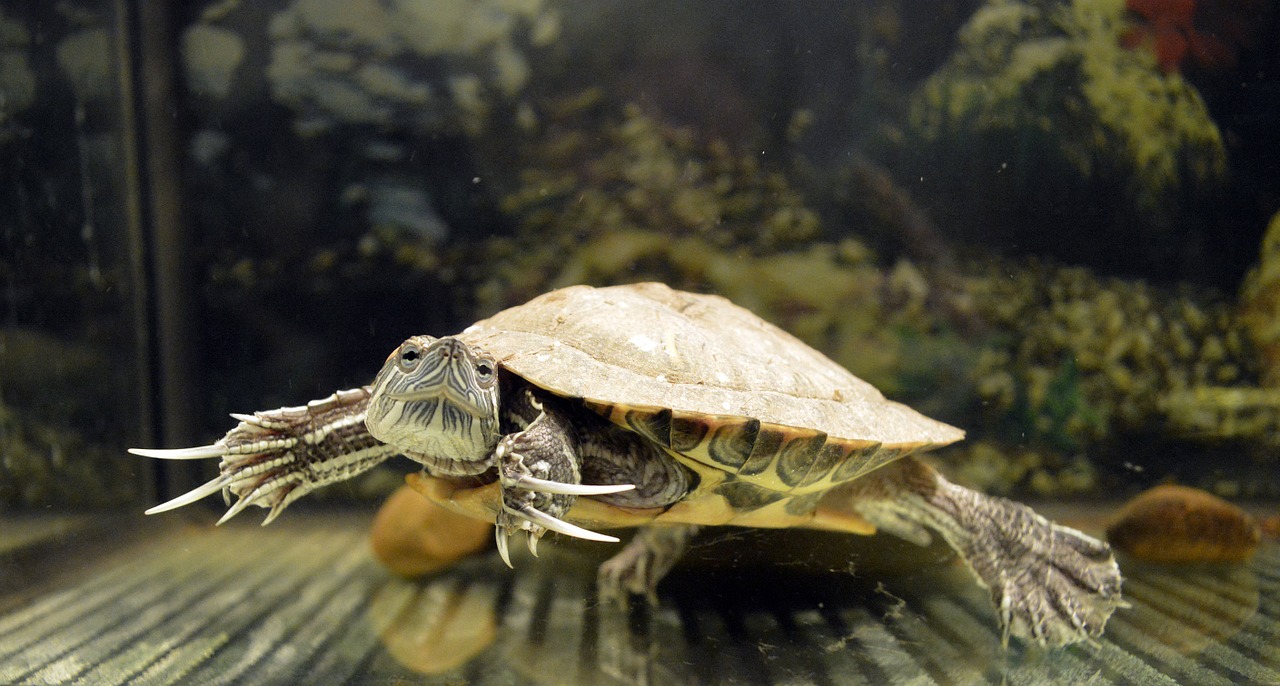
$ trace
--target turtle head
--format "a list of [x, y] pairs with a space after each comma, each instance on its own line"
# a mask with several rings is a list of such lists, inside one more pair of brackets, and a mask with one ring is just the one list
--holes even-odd
[[476, 473], [499, 440], [499, 398], [497, 364], [491, 356], [453, 337], [416, 336], [405, 341], [392, 353], [375, 379], [366, 417], [367, 428], [374, 437], [397, 448], [410, 457], [427, 464], [467, 463], [469, 468], [459, 465], [459, 472]]

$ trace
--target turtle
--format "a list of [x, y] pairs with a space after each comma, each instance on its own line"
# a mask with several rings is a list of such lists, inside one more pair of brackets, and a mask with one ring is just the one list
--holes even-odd
[[254, 504], [268, 509], [264, 526], [307, 492], [358, 474], [399, 454], [421, 463], [422, 471], [407, 477], [416, 490], [454, 514], [493, 523], [498, 554], [509, 567], [511, 538], [522, 534], [533, 555], [546, 531], [593, 541], [619, 543], [607, 530], [634, 526], [638, 531], [598, 572], [602, 598], [651, 597], [692, 536], [707, 527], [799, 527], [862, 534], [883, 530], [924, 546], [936, 532], [959, 555], [993, 600], [1004, 645], [1011, 637], [1053, 647], [1097, 638], [1122, 600], [1122, 579], [1110, 546], [1077, 530], [1051, 522], [1025, 505], [953, 484], [915, 454], [957, 442], [965, 432], [900, 404], [793, 336], [721, 296], [678, 291], [658, 282], [605, 287], [575, 286], [554, 290], [483, 320], [452, 336], [414, 335], [395, 348], [371, 384], [298, 406], [231, 416], [240, 423], [213, 445], [175, 449], [130, 449], [137, 455], [169, 459], [221, 459], [219, 476], [183, 495], [147, 510], [148, 515], [181, 507], [220, 491], [237, 496], [219, 524]]

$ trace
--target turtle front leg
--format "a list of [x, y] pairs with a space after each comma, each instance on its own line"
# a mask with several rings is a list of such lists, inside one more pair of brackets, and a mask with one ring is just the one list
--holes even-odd
[[502, 510], [497, 514], [495, 534], [498, 550], [505, 563], [511, 567], [508, 545], [509, 538], [517, 531], [526, 531], [528, 548], [536, 556], [538, 542], [547, 530], [593, 541], [618, 542], [618, 538], [585, 529], [563, 520], [578, 496], [606, 495], [634, 489], [634, 484], [582, 485], [579, 451], [570, 420], [563, 412], [539, 401], [530, 393], [525, 400], [538, 414], [523, 430], [504, 436], [494, 450], [502, 493]]
[[1100, 636], [1112, 611], [1127, 604], [1121, 599], [1121, 575], [1109, 545], [1076, 530], [1052, 523], [1024, 505], [1006, 499], [988, 496], [948, 482], [936, 470], [912, 458], [904, 458], [850, 484], [854, 509], [883, 530], [924, 545], [930, 541], [929, 529], [936, 531], [963, 558], [982, 586], [989, 590], [997, 610], [1005, 646], [1011, 634], [1045, 645], [1063, 645]]
[[225, 501], [231, 493], [239, 497], [218, 522], [223, 523], [253, 504], [271, 510], [262, 524], [270, 523], [291, 503], [317, 488], [350, 478], [394, 456], [398, 451], [371, 436], [365, 426], [365, 413], [371, 389], [366, 387], [338, 392], [303, 406], [256, 412], [252, 415], [232, 414], [240, 423], [213, 445], [176, 449], [129, 449], [131, 453], [147, 457], [179, 460], [221, 458], [220, 474], [209, 482], [183, 495], [147, 510], [146, 514], [155, 514], [190, 504], [219, 491], [223, 492]]

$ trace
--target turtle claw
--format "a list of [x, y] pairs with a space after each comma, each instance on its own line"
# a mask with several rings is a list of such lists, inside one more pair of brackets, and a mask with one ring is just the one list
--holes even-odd
[[[514, 532], [505, 526], [496, 526], [495, 531], [495, 538], [499, 554], [504, 563], [510, 568], [515, 569], [510, 557], [509, 542]], [[538, 557], [538, 543], [546, 529], [524, 529], [526, 533], [526, 541], [529, 551], [534, 557]]]
[[241, 429], [247, 433], [268, 433], [272, 430], [272, 426], [263, 418], [256, 415], [252, 415], [240, 413], [230, 413], [231, 417], [241, 423]]
[[554, 531], [568, 536], [602, 542], [619, 542], [618, 538], [588, 530], [542, 512], [526, 503], [512, 505], [504, 503], [502, 511], [498, 514], [495, 530], [495, 540], [499, 555], [507, 566], [513, 568], [510, 551], [510, 538], [517, 532], [522, 531], [526, 532], [526, 544], [534, 557], [538, 557], [538, 544], [547, 531]]
[[506, 477], [502, 480], [504, 486], [526, 490], [540, 493], [585, 496], [606, 495], [628, 491], [636, 488], [635, 484], [576, 484], [547, 480], [527, 475], [513, 477]]
[[180, 460], [192, 460], [226, 456], [228, 452], [226, 445], [216, 444], [186, 448], [166, 449], [128, 448], [128, 452], [135, 455], [157, 459]]
[[511, 561], [509, 551], [509, 539], [512, 533], [502, 526], [497, 526], [495, 529], [495, 538], [498, 551], [501, 558], [510, 569], [515, 569]]
[[257, 499], [255, 496], [256, 490], [247, 495], [240, 497], [223, 515], [217, 522], [216, 525], [221, 525], [228, 521], [245, 509]]
[[[595, 532], [575, 525], [542, 512], [525, 504], [514, 509], [504, 504], [504, 511], [513, 516], [522, 519], [527, 523], [566, 535], [587, 540], [602, 542], [620, 542], [617, 537]], [[528, 526], [522, 527], [528, 529]]]
[[608, 495], [633, 490], [637, 487], [633, 484], [584, 484], [546, 479], [533, 476], [529, 465], [525, 464], [525, 454], [515, 447], [520, 438], [512, 436], [500, 443], [495, 450], [495, 457], [503, 466], [499, 471], [500, 482], [505, 489], [519, 489], [530, 492], [554, 495], [589, 496]]
[[225, 491], [226, 486], [230, 480], [227, 475], [222, 474], [195, 489], [166, 502], [155, 506], [145, 511], [147, 515], [156, 514], [179, 508], [198, 501], [220, 490]]
[[[130, 448], [129, 453], [159, 459], [186, 460], [222, 457], [221, 473], [210, 481], [182, 495], [144, 511], [148, 515], [161, 513], [194, 503], [220, 490], [229, 509], [218, 521], [219, 526], [254, 504], [271, 509], [263, 525], [275, 519], [289, 503], [313, 488], [296, 473], [284, 468], [276, 471], [260, 468], [262, 462], [276, 457], [280, 450], [272, 445], [245, 444], [233, 445], [226, 438], [211, 445], [177, 449], [152, 449]], [[227, 436], [250, 434], [263, 430], [260, 424], [249, 423], [245, 415], [233, 415], [243, 422]], [[257, 453], [243, 449], [245, 445], [262, 451]], [[233, 505], [229, 497], [234, 493], [238, 498]], [[299, 485], [303, 487], [300, 492], [295, 492]]]

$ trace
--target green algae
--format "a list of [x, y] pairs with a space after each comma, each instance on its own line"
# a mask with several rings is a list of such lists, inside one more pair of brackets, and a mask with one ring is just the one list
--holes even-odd
[[1127, 26], [1123, 0], [1076, 0], [1061, 5], [1039, 1], [992, 0], [979, 9], [960, 33], [956, 52], [944, 67], [927, 80], [914, 99], [910, 116], [915, 135], [923, 142], [945, 146], [949, 140], [978, 145], [999, 158], [1002, 143], [1033, 139], [1036, 149], [1053, 158], [1038, 161], [1056, 173], [1072, 172], [1086, 179], [1102, 175], [1122, 180], [1133, 203], [1148, 212], [1165, 212], [1186, 189], [1212, 187], [1223, 182], [1226, 171], [1226, 155], [1222, 137], [1198, 91], [1179, 74], [1162, 74], [1149, 51], [1122, 47], [1121, 36]]

